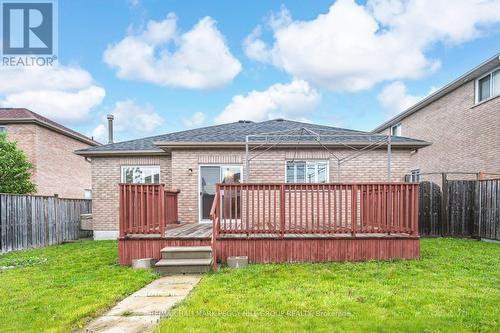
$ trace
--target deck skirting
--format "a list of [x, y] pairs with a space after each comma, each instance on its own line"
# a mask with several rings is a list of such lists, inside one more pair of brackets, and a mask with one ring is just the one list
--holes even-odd
[[309, 239], [305, 238], [299, 239], [218, 239], [217, 244], [217, 258], [223, 262], [230, 256], [248, 256], [250, 262], [262, 263], [283, 262], [313, 262], [346, 261], [384, 260], [399, 259], [417, 259], [420, 255], [420, 244], [418, 238], [382, 238], [378, 237], [370, 238], [321, 238]]
[[[234, 238], [224, 237], [217, 240], [216, 256], [218, 261], [226, 262], [228, 256], [248, 256], [250, 263], [309, 262], [354, 261], [404, 259], [418, 259], [420, 255], [420, 242], [418, 237], [380, 236], [375, 234], [373, 237], [365, 236], [366, 237], [298, 238]], [[146, 258], [160, 259], [160, 250], [167, 246], [210, 246], [210, 238], [175, 239], [171, 238], [123, 238], [118, 240], [119, 262], [124, 265], [130, 265], [133, 259]]]

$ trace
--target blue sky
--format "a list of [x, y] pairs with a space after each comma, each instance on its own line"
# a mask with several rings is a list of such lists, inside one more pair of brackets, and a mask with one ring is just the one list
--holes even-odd
[[[455, 7], [448, 7], [449, 1], [430, 1], [424, 9], [408, 2], [378, 0], [367, 3], [350, 1], [193, 1], [59, 0], [59, 63], [62, 69], [37, 76], [26, 70], [19, 72], [0, 70], [0, 74], [9, 79], [27, 83], [16, 89], [0, 86], [0, 103], [4, 106], [26, 106], [85, 134], [104, 139], [104, 118], [107, 113], [117, 113], [117, 139], [123, 140], [240, 119], [264, 120], [278, 116], [355, 129], [369, 130], [437, 88], [444, 85], [499, 51], [500, 15], [499, 0], [480, 4], [470, 1], [457, 1]], [[147, 46], [151, 47], [154, 54], [138, 56]], [[48, 76], [60, 84], [48, 84], [44, 78]], [[150, 22], [157, 23], [154, 32]]]

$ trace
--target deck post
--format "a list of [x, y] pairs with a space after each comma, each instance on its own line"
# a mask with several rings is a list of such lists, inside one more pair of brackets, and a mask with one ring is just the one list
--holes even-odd
[[161, 184], [159, 189], [160, 203], [160, 207], [159, 218], [160, 222], [159, 229], [161, 237], [164, 237], [165, 235], [166, 216], [165, 211], [165, 193], [164, 184]]
[[282, 238], [284, 236], [285, 226], [285, 186], [286, 185], [282, 184], [280, 186], [280, 234]]
[[119, 237], [122, 238], [125, 236], [125, 223], [124, 204], [124, 185], [120, 184], [119, 187], [119, 213], [120, 211], [119, 218]]
[[392, 140], [392, 134], [390, 130], [389, 133], [387, 140], [387, 172], [388, 182], [391, 182], [392, 174], [391, 175], [392, 161], [392, 146], [391, 148]]
[[352, 185], [351, 194], [351, 233], [354, 238], [356, 234], [357, 214], [357, 184], [353, 184], [355, 185]]

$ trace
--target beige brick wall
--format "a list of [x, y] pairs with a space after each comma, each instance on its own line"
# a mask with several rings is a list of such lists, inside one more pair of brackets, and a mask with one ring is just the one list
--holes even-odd
[[472, 172], [486, 171], [493, 172], [500, 172], [500, 96], [475, 106], [474, 88], [474, 81], [470, 81], [419, 111], [402, 120], [402, 135], [431, 142], [432, 145], [418, 150], [411, 158], [411, 169], [419, 169], [423, 172], [451, 172], [455, 171]]
[[[15, 141], [17, 142], [17, 147], [24, 151], [29, 161], [35, 166], [37, 161], [36, 146], [36, 129], [38, 126], [34, 124], [8, 124], [4, 125], [0, 125], [7, 128], [7, 136], [8, 140]], [[36, 182], [37, 170], [35, 167], [32, 172], [32, 180]]]
[[147, 165], [151, 166], [160, 165], [160, 182], [169, 185], [171, 184], [171, 160], [170, 156], [143, 156], [139, 157], [92, 157], [92, 182], [93, 200], [92, 202], [94, 231], [117, 231], [119, 224], [119, 198], [118, 185], [121, 181], [121, 166], [134, 165]]
[[[232, 150], [218, 151], [199, 150], [201, 151], [186, 150], [172, 151], [172, 172], [173, 186], [178, 188], [180, 191], [178, 198], [178, 205], [179, 219], [183, 222], [195, 223], [198, 222], [199, 210], [198, 206], [199, 194], [198, 182], [199, 176], [199, 165], [210, 164], [226, 164], [243, 165], [244, 155], [243, 151]], [[192, 169], [192, 174], [187, 170], [190, 168]]]
[[[228, 164], [241, 165], [245, 168], [245, 153], [241, 150], [210, 151], [206, 150], [174, 150], [171, 156], [153, 157], [107, 157], [93, 158], [92, 166], [94, 227], [97, 231], [118, 230], [118, 184], [120, 180], [120, 166], [125, 165], [161, 165], [161, 181], [172, 187], [180, 190], [178, 201], [179, 218], [182, 222], [197, 223], [199, 216], [199, 190], [198, 186], [200, 165], [221, 164]], [[274, 182], [282, 183], [285, 179], [285, 161], [292, 158], [301, 159], [328, 159], [330, 167], [330, 182], [338, 181], [336, 165], [331, 155], [322, 150], [297, 151], [291, 150], [276, 150], [257, 157], [250, 162], [250, 175], [248, 181], [269, 183]], [[341, 166], [341, 176], [340, 181], [349, 182], [358, 181], [362, 182], [387, 180], [387, 154], [385, 150], [373, 150]], [[409, 171], [410, 150], [394, 150], [392, 161], [392, 181], [401, 181], [403, 176]], [[334, 152], [340, 156], [352, 153], [352, 151], [340, 150]]]
[[36, 194], [43, 195], [52, 195], [57, 194], [61, 197], [70, 198], [84, 198], [84, 189], [91, 189], [91, 167], [90, 163], [86, 162], [84, 157], [74, 154], [75, 150], [81, 149], [89, 147], [89, 145], [76, 140], [35, 124], [7, 124], [9, 125], [2, 125], [7, 127], [7, 135], [9, 140], [16, 141], [18, 145], [26, 154], [29, 160], [34, 166], [32, 178], [37, 186], [37, 190]]

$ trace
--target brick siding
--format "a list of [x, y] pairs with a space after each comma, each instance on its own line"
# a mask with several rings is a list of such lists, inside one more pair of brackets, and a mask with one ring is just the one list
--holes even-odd
[[41, 126], [34, 124], [9, 124], [1, 126], [7, 127], [7, 136], [9, 140], [16, 141], [19, 148], [25, 152], [30, 162], [34, 165], [34, 169], [32, 173], [32, 179], [37, 186], [37, 190], [36, 194], [43, 195], [52, 195], [56, 194], [61, 197], [70, 198], [83, 198], [85, 189], [91, 189], [91, 164], [85, 161], [84, 157], [74, 154], [74, 150], [88, 148], [89, 145]]
[[160, 182], [169, 185], [171, 184], [171, 158], [168, 156], [143, 156], [139, 157], [92, 157], [92, 183], [93, 199], [92, 204], [94, 231], [117, 231], [119, 224], [119, 198], [118, 185], [121, 181], [121, 166], [134, 165], [147, 165], [151, 166], [156, 165], [160, 165]]
[[[200, 165], [211, 165], [226, 164], [241, 165], [245, 168], [245, 154], [243, 150], [173, 150], [171, 156], [129, 157], [101, 157], [92, 159], [93, 203], [94, 229], [103, 231], [107, 230], [118, 231], [118, 184], [120, 180], [120, 166], [125, 165], [161, 165], [161, 182], [180, 190], [178, 207], [179, 218], [182, 222], [197, 223], [199, 218], [198, 208], [199, 194], [198, 182]], [[299, 151], [282, 149], [270, 151], [250, 161], [250, 174], [247, 180], [251, 182], [285, 182], [285, 162], [295, 156], [295, 160], [308, 159], [326, 159], [330, 161], [330, 182], [338, 181], [336, 163], [328, 153], [323, 150], [303, 150]], [[363, 182], [387, 180], [387, 150], [373, 150], [341, 166], [341, 176], [340, 181], [347, 182], [359, 181]], [[402, 181], [404, 174], [409, 172], [410, 151], [394, 149], [392, 156], [392, 181]], [[354, 153], [351, 151], [339, 150], [333, 152], [341, 156]]]
[[[500, 96], [475, 106], [475, 80], [468, 82], [417, 112], [402, 120], [402, 135], [416, 139], [428, 140], [432, 145], [418, 150], [410, 160], [412, 169], [418, 169], [422, 172], [477, 172], [481, 171], [492, 172], [500, 172]], [[426, 177], [424, 179], [440, 182], [440, 176]], [[389, 132], [385, 129], [384, 134]]]

